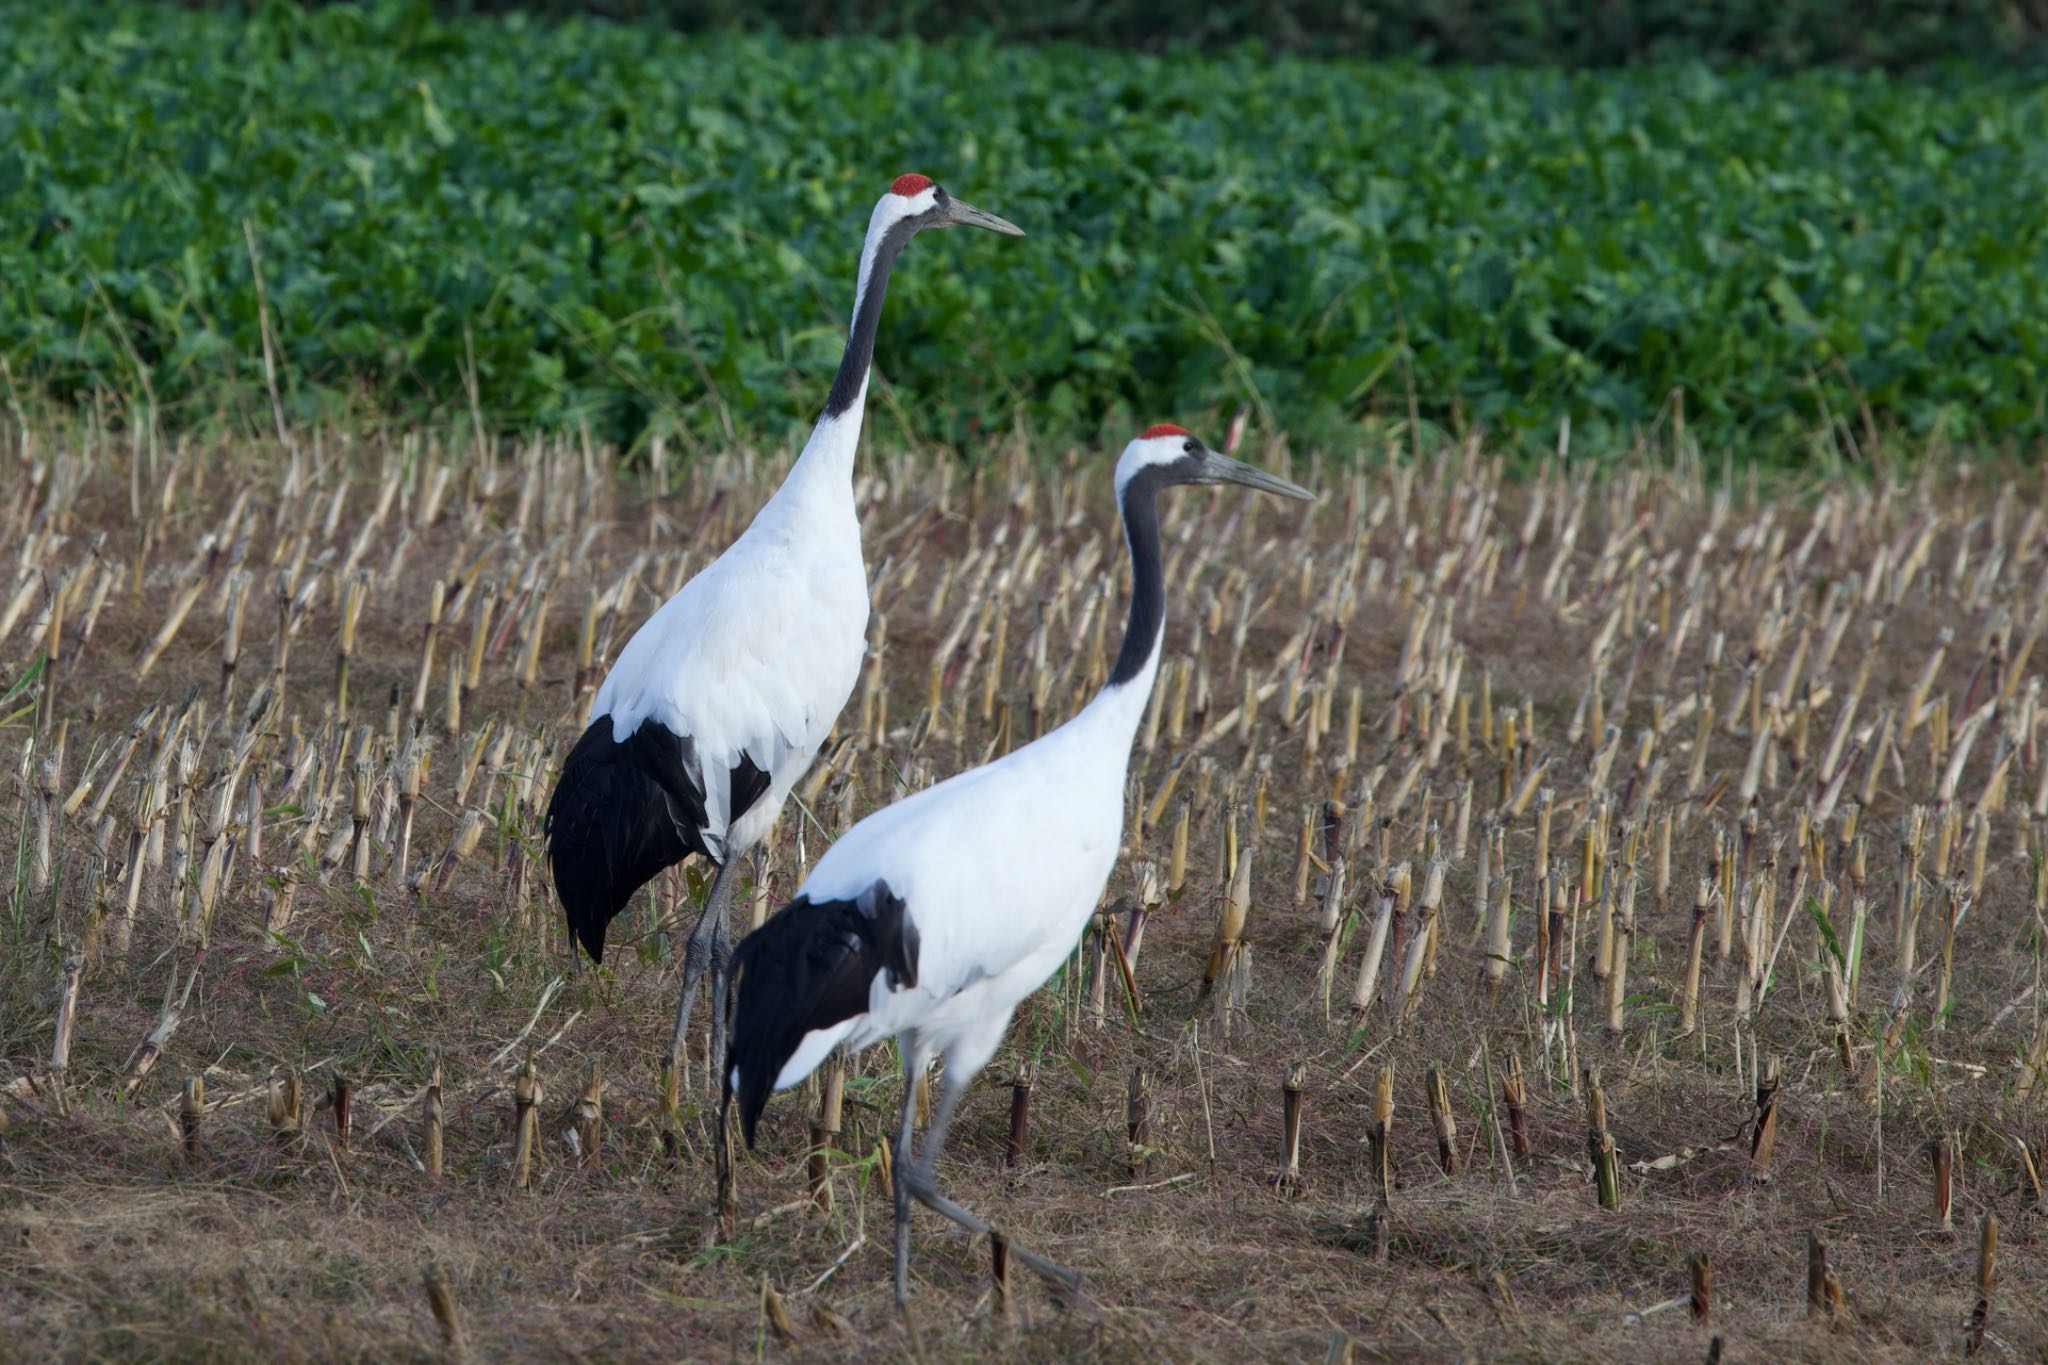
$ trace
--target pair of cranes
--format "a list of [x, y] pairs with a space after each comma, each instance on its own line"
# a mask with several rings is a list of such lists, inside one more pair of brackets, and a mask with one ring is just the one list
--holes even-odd
[[[1171, 485], [1232, 483], [1303, 500], [1308, 490], [1212, 451], [1178, 425], [1153, 425], [1126, 446], [1115, 469], [1115, 491], [1134, 575], [1125, 635], [1108, 681], [1074, 719], [1002, 758], [922, 790], [861, 820], [821, 856], [794, 899], [732, 951], [728, 922], [736, 865], [769, 830], [789, 791], [813, 761], [858, 679], [869, 605], [851, 482], [879, 319], [894, 259], [917, 232], [963, 224], [1021, 237], [1016, 226], [955, 199], [924, 175], [903, 175], [874, 208], [861, 254], [853, 324], [824, 412], [785, 481], [738, 540], [659, 609], [628, 642], [598, 693], [587, 728], [567, 755], [546, 815], [550, 864], [571, 932], [600, 961], [609, 920], [657, 873], [695, 852], [717, 867], [702, 916], [688, 942], [670, 1056], [679, 1065], [694, 996], [707, 974], [711, 983], [711, 1058], [723, 1059], [721, 1124], [734, 1100], [749, 1145], [771, 1092], [799, 1084], [833, 1051], [898, 1038], [906, 1077], [894, 1168], [894, 1286], [899, 1307], [907, 1291], [909, 1207], [912, 1198], [977, 1234], [991, 1226], [938, 1191], [935, 1166], [962, 1092], [993, 1056], [1015, 1010], [1065, 959], [1100, 900], [1121, 842], [1128, 753], [1159, 669], [1166, 606], [1156, 497]], [[944, 1059], [943, 1081], [921, 1156], [912, 1159], [912, 1109], [917, 1079], [936, 1056]], [[1052, 1281], [1073, 1289], [1076, 1274], [1011, 1242], [1012, 1254]]]

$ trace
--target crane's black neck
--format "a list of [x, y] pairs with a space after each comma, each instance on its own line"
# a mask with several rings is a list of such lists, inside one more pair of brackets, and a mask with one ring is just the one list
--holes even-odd
[[890, 227], [876, 245], [872, 260], [865, 262], [865, 275], [858, 289], [856, 311], [842, 359], [826, 403], [824, 416], [831, 419], [847, 412], [859, 397], [871, 367], [877, 331], [894, 259], [920, 227], [915, 219], [903, 219]]
[[1133, 592], [1125, 634], [1108, 685], [1122, 686], [1140, 677], [1158, 650], [1164, 623], [1165, 592], [1161, 554], [1161, 533], [1156, 502], [1159, 489], [1173, 482], [1165, 468], [1142, 469], [1128, 480], [1119, 499], [1133, 570]]

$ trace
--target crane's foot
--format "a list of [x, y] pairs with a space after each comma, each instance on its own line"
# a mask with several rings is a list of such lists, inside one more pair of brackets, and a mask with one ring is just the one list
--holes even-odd
[[[1008, 1244], [1009, 1253], [1051, 1284], [1071, 1295], [1080, 1293], [1081, 1274], [1030, 1251], [1009, 1236], [938, 1191], [933, 1173], [925, 1163], [917, 1163], [898, 1175], [899, 1182], [911, 1197], [972, 1233], [1000, 1237]], [[903, 1301], [904, 1280], [899, 1277], [897, 1289], [899, 1308]], [[907, 1219], [898, 1228], [907, 1230]]]

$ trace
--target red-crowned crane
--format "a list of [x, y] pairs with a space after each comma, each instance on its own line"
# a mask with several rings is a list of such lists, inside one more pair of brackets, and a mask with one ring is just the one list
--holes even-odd
[[[796, 1086], [839, 1045], [855, 1050], [895, 1036], [906, 1073], [895, 1160], [895, 1292], [900, 1306], [907, 1287], [909, 1202], [912, 1198], [975, 1233], [990, 1225], [938, 1192], [934, 1167], [964, 1089], [993, 1056], [1016, 1008], [1065, 961], [1098, 904], [1120, 849], [1129, 751], [1159, 668], [1165, 603], [1156, 495], [1172, 485], [1233, 483], [1304, 500], [1309, 491], [1214, 452], [1176, 425], [1157, 425], [1130, 442], [1117, 462], [1115, 488], [1133, 568], [1133, 596], [1120, 652], [1107, 683], [1074, 719], [995, 762], [964, 772], [872, 814], [839, 838], [819, 860], [794, 900], [743, 941], [733, 963], [738, 982], [721, 1114], [736, 1096], [748, 1145], [771, 1091]], [[943, 1085], [920, 1158], [912, 1160], [912, 1102], [918, 1078], [935, 1055], [944, 1057]], [[1074, 1288], [1079, 1276], [1011, 1243], [1012, 1252], [1050, 1280]]]
[[701, 918], [688, 942], [670, 1056], [678, 1071], [692, 1002], [708, 967], [712, 980], [712, 1059], [722, 1056], [731, 943], [727, 921], [737, 863], [768, 832], [791, 788], [811, 764], [855, 685], [863, 657], [869, 604], [852, 480], [877, 330], [892, 265], [910, 239], [922, 230], [962, 225], [1022, 236], [1012, 223], [961, 202], [922, 174], [898, 177], [873, 210], [861, 253], [852, 324], [822, 416], [781, 486], [732, 545], [659, 608], [628, 641], [599, 690], [585, 730], [567, 755], [549, 803], [545, 826], [554, 881], [569, 927], [593, 960], [602, 961], [608, 924], [643, 884], [694, 852], [717, 866]]

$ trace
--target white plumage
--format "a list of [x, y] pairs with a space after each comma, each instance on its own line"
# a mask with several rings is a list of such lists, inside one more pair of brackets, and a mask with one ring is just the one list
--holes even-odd
[[815, 758], [856, 683], [864, 654], [869, 602], [850, 475], [861, 425], [858, 405], [852, 414], [821, 421], [793, 471], [737, 541], [650, 617], [628, 642], [596, 695], [589, 721], [610, 717], [615, 741], [626, 738], [648, 719], [695, 741], [698, 773], [729, 773], [747, 755], [770, 776], [769, 790], [731, 823], [728, 783], [706, 783], [703, 837], [715, 862], [757, 843], [771, 826], [788, 792]]
[[678, 1062], [696, 984], [708, 969], [713, 983], [712, 1056], [722, 1051], [729, 938], [726, 919], [737, 860], [767, 833], [790, 790], [812, 763], [858, 679], [869, 606], [852, 482], [880, 313], [894, 259], [917, 231], [963, 224], [1021, 236], [1015, 226], [953, 198], [924, 176], [899, 177], [872, 212], [861, 255], [853, 321], [826, 408], [788, 477], [736, 542], [654, 613], [630, 639], [600, 688], [585, 731], [565, 759], [546, 817], [550, 863], [568, 924], [590, 955], [601, 961], [608, 923], [650, 878], [694, 852], [718, 865], [701, 922], [689, 940], [670, 1056]]
[[[1014, 1010], [1055, 972], [1084, 931], [1113, 870], [1121, 840], [1129, 749], [1159, 665], [1156, 650], [1138, 679], [1103, 690], [1070, 722], [984, 767], [968, 770], [877, 812], [848, 831], [821, 857], [799, 894], [814, 900], [855, 900], [880, 878], [906, 903], [919, 935], [917, 986], [894, 990], [877, 980], [866, 1013], [835, 1027], [854, 1050], [914, 1029], [945, 1057], [948, 1072], [977, 1073], [995, 1053]], [[797, 1085], [829, 1051], [819, 1036], [779, 1072], [776, 1089]]]
[[[1075, 945], [1106, 887], [1121, 841], [1129, 750], [1158, 671], [1164, 602], [1156, 495], [1173, 484], [1233, 482], [1306, 499], [1306, 490], [1209, 451], [1178, 427], [1158, 426], [1131, 443], [1119, 460], [1115, 485], [1133, 565], [1133, 599], [1123, 644], [1108, 683], [1073, 720], [1001, 759], [954, 777], [873, 814], [842, 836], [819, 861], [795, 900], [740, 945], [737, 1009], [725, 1080], [727, 1104], [737, 1094], [749, 1143], [769, 1091], [799, 1084], [837, 1046], [860, 1048], [893, 1036], [902, 1041], [906, 1069], [905, 1108], [897, 1137], [897, 1294], [902, 1299], [907, 1269], [907, 1200], [914, 1197], [977, 1232], [987, 1225], [938, 1193], [932, 1169], [959, 1094], [994, 1054], [1017, 1006], [1049, 978]], [[911, 1160], [909, 1108], [915, 1078], [935, 1055], [945, 1059], [943, 1088], [921, 1161]], [[1054, 1280], [1072, 1284], [1071, 1274], [1011, 1243], [1014, 1253]]]

